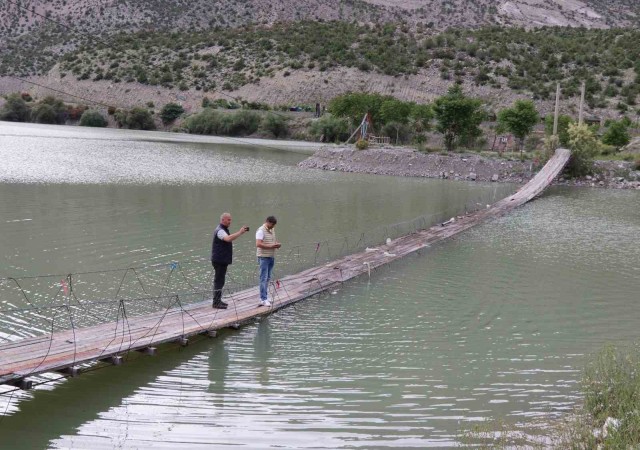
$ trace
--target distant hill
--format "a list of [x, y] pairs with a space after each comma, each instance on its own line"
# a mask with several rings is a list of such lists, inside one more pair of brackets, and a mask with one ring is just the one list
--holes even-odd
[[634, 0], [220, 0], [56, 0], [50, 1], [4, 0], [0, 17], [0, 93], [29, 88], [4, 75], [30, 76], [32, 80], [92, 98], [129, 103], [137, 100], [132, 92], [144, 97], [176, 99], [194, 103], [203, 96], [241, 96], [247, 99], [272, 103], [313, 102], [350, 90], [368, 90], [392, 94], [406, 99], [427, 101], [445, 90], [454, 81], [499, 104], [507, 103], [516, 97], [529, 97], [544, 103], [551, 98], [557, 81], [562, 83], [567, 95], [576, 96], [581, 80], [588, 80], [588, 100], [592, 109], [633, 109], [640, 86], [638, 79], [640, 1]]

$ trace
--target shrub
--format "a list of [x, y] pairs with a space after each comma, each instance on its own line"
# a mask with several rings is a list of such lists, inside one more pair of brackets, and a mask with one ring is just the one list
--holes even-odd
[[191, 134], [218, 134], [218, 125], [220, 113], [212, 108], [205, 108], [202, 112], [192, 115], [185, 120], [183, 125]]
[[51, 96], [48, 96], [34, 105], [31, 112], [31, 119], [33, 122], [47, 124], [64, 124], [68, 117], [67, 107], [61, 100]]
[[27, 104], [20, 94], [14, 93], [6, 97], [6, 101], [0, 111], [0, 120], [15, 122], [27, 122], [30, 120], [31, 112], [31, 108]]
[[136, 107], [129, 111], [126, 115], [125, 123], [130, 129], [149, 130], [153, 130], [156, 128], [153, 119], [152, 115], [147, 109], [140, 107]]
[[169, 124], [173, 122], [184, 113], [184, 108], [180, 104], [174, 103], [166, 103], [161, 110], [160, 115], [162, 121], [165, 125]]
[[[569, 136], [568, 131], [569, 125], [573, 122], [572, 118], [566, 115], [560, 115], [558, 119], [558, 130], [559, 144], [565, 147], [569, 147]], [[553, 133], [554, 117], [553, 115], [547, 115], [545, 118], [545, 134], [550, 137]]]
[[570, 149], [572, 154], [568, 165], [565, 170], [571, 176], [583, 176], [593, 172], [593, 157], [599, 153], [600, 149], [599, 143], [593, 131], [585, 124], [570, 124], [568, 129]]
[[369, 143], [367, 140], [363, 139], [358, 139], [355, 144], [356, 148], [359, 150], [366, 150], [368, 147], [369, 149]]
[[273, 114], [268, 114], [263, 118], [262, 123], [262, 129], [267, 132], [271, 134], [276, 138], [283, 138], [287, 136], [289, 132], [288, 126], [286, 118], [279, 115]]
[[241, 110], [233, 114], [227, 114], [223, 115], [223, 125], [222, 134], [233, 136], [241, 136], [255, 133], [259, 128], [261, 120], [261, 116], [257, 113], [250, 111]]
[[225, 135], [234, 136], [248, 135], [254, 133], [258, 130], [260, 123], [260, 114], [249, 111], [240, 111], [232, 114], [219, 112], [211, 108], [206, 108], [201, 112], [191, 116], [186, 119], [183, 125], [190, 133], [195, 134]]
[[85, 110], [80, 119], [79, 125], [89, 127], [107, 127], [107, 121], [103, 115], [99, 111], [93, 110]]
[[620, 121], [616, 121], [611, 123], [602, 138], [602, 143], [613, 146], [618, 149], [626, 145], [630, 142], [630, 136], [626, 126], [624, 122]]
[[343, 141], [349, 138], [349, 125], [347, 119], [336, 117], [329, 114], [326, 114], [319, 119], [312, 122], [310, 131], [313, 136], [326, 142], [334, 142]]

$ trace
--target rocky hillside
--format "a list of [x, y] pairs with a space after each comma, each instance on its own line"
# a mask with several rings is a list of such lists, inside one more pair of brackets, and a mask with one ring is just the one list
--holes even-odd
[[323, 101], [348, 90], [366, 90], [394, 95], [407, 100], [427, 101], [440, 94], [453, 82], [461, 83], [475, 94], [503, 106], [517, 97], [531, 97], [543, 103], [551, 101], [556, 82], [562, 82], [566, 97], [575, 98], [581, 81], [586, 80], [590, 108], [625, 112], [633, 109], [640, 86], [638, 79], [640, 4], [637, 0], [164, 0], [4, 0], [0, 17], [0, 93], [36, 89], [3, 75], [31, 76], [31, 80], [87, 97], [120, 105], [150, 100], [161, 103], [166, 99], [198, 104], [203, 97], [237, 96], [273, 104]]
[[63, 23], [80, 32], [106, 34], [117, 32], [157, 29], [202, 30], [217, 26], [232, 27], [249, 24], [267, 24], [285, 21], [314, 20], [340, 20], [364, 22], [379, 22], [398, 21], [424, 24], [439, 30], [452, 26], [475, 27], [490, 24], [522, 26], [582, 26], [590, 28], [621, 27], [638, 24], [640, 6], [636, 0], [304, 0], [223, 0], [217, 1], [195, 0], [55, 0], [44, 2], [37, 0], [4, 0], [0, 17], [0, 38], [14, 37], [33, 33], [47, 28], [47, 18]]

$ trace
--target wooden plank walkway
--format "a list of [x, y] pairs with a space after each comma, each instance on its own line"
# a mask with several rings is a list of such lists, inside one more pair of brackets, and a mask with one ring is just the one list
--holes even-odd
[[164, 343], [183, 340], [191, 336], [241, 324], [326, 290], [332, 289], [341, 283], [457, 234], [489, 218], [502, 215], [538, 196], [564, 168], [570, 157], [570, 151], [559, 148], [555, 154], [534, 178], [517, 192], [486, 209], [469, 214], [446, 225], [439, 225], [395, 239], [390, 243], [336, 260], [281, 279], [272, 308], [257, 307], [259, 296], [257, 287], [245, 290], [225, 298], [229, 305], [227, 310], [212, 309], [209, 301], [191, 304], [183, 307], [178, 305], [170, 309], [114, 322], [25, 339], [0, 345], [0, 383], [22, 384], [27, 377], [46, 372], [72, 369], [79, 364], [113, 358], [137, 350], [142, 350]]

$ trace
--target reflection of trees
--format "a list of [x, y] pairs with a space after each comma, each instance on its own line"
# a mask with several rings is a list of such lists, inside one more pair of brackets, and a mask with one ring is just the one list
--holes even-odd
[[267, 385], [269, 382], [269, 356], [271, 349], [270, 336], [271, 334], [270, 319], [262, 319], [258, 325], [257, 332], [254, 339], [255, 360], [259, 367], [259, 377], [258, 381], [263, 385]]
[[219, 340], [211, 349], [209, 353], [209, 369], [208, 373], [210, 382], [208, 391], [212, 394], [212, 398], [215, 408], [224, 408], [225, 384], [225, 377], [229, 364], [229, 353], [226, 347], [224, 340]]

